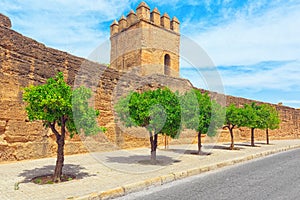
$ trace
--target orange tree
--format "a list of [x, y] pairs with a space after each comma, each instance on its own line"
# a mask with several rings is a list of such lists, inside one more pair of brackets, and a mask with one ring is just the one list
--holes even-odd
[[243, 117], [244, 117], [243, 113], [242, 112], [242, 108], [239, 108], [234, 105], [235, 104], [231, 104], [227, 107], [226, 108], [226, 112], [225, 123], [224, 128], [227, 128], [229, 131], [231, 138], [230, 150], [233, 150], [234, 148], [234, 138], [233, 129], [242, 125], [244, 121]]
[[[73, 90], [64, 80], [63, 74], [60, 71], [55, 77], [47, 80], [46, 84], [35, 86], [30, 86], [24, 89], [23, 99], [26, 103], [26, 109], [28, 117], [30, 121], [41, 120], [46, 128], [50, 128], [56, 137], [57, 149], [57, 159], [53, 177], [53, 182], [61, 182], [62, 170], [64, 163], [64, 148], [66, 132], [67, 130], [70, 134], [70, 138], [82, 131], [87, 135], [95, 134], [105, 130], [105, 128], [99, 127], [95, 118], [99, 115], [99, 111], [95, 110], [88, 105], [88, 101], [91, 97], [92, 94], [90, 90], [84, 87], [80, 87]], [[60, 129], [59, 131], [58, 125]]]
[[255, 137], [254, 132], [255, 134], [255, 129], [262, 129], [265, 127], [265, 123], [264, 123], [262, 106], [257, 104], [253, 102], [250, 104], [245, 104], [243, 110], [242, 108], [243, 117], [243, 121], [242, 125], [251, 129], [251, 146], [255, 146], [254, 141]]
[[263, 127], [266, 131], [266, 143], [269, 144], [269, 129], [273, 130], [279, 128], [280, 120], [277, 110], [273, 107], [267, 104], [262, 104], [261, 107], [261, 116], [263, 123]]
[[223, 120], [224, 113], [224, 109], [215, 101], [210, 99], [207, 93], [202, 94], [199, 90], [192, 89], [181, 96], [182, 115], [183, 121], [183, 126], [188, 129], [191, 129], [197, 131], [198, 145], [198, 150], [197, 154], [201, 155], [203, 153], [201, 150], [202, 146], [201, 137], [202, 134], [206, 134], [209, 136], [215, 136], [218, 128], [222, 127], [224, 119]]
[[119, 120], [127, 127], [137, 126], [146, 128], [149, 133], [150, 142], [151, 146], [151, 162], [156, 164], [156, 154], [158, 134], [164, 134], [170, 136], [171, 138], [175, 138], [179, 136], [181, 125], [181, 113], [180, 104], [176, 94], [167, 88], [146, 91], [141, 93], [133, 92], [126, 96], [121, 98], [115, 105], [115, 110], [117, 113]]

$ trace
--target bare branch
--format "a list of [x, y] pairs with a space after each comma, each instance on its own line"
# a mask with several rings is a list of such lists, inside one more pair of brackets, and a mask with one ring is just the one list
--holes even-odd
[[227, 128], [230, 129], [230, 126], [229, 125], [225, 125], [224, 127], [223, 125], [223, 128]]
[[55, 129], [55, 125], [56, 121], [55, 121], [51, 124], [49, 121], [48, 124], [52, 131], [55, 135], [58, 140], [61, 136], [57, 130]]

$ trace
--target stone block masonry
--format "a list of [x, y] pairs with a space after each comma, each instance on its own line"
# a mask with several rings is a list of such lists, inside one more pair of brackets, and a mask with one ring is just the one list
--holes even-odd
[[6, 16], [0, 13], [0, 26], [7, 28], [11, 28], [12, 26], [10, 19]]
[[[101, 111], [98, 121], [100, 125], [109, 128], [106, 133], [91, 137], [85, 137], [77, 136], [72, 139], [67, 138], [66, 145], [66, 154], [74, 154], [87, 152], [91, 150], [96, 151], [104, 151], [123, 148], [132, 148], [150, 145], [148, 139], [144, 137], [139, 137], [139, 134], [144, 134], [139, 130], [123, 130], [115, 124], [113, 109], [113, 104], [119, 96], [131, 90], [140, 90], [151, 89], [164, 86], [170, 87], [173, 91], [178, 90], [182, 92], [187, 90], [193, 87], [188, 80], [162, 75], [157, 75], [146, 77], [142, 77], [135, 74], [122, 72], [86, 60], [55, 49], [50, 48], [11, 29], [11, 24], [10, 19], [0, 14], [0, 128], [0, 161], [20, 160], [56, 156], [56, 147], [55, 138], [51, 131], [44, 128], [41, 122], [29, 122], [26, 116], [24, 103], [22, 101], [22, 88], [32, 85], [43, 84], [48, 78], [52, 77], [59, 71], [63, 72], [67, 82], [71, 85], [85, 84], [91, 85], [94, 92], [95, 108]], [[275, 105], [279, 112], [282, 121], [280, 130], [270, 131], [271, 139], [297, 138], [299, 131], [299, 110], [278, 105]], [[188, 143], [192, 141], [196, 135], [192, 132], [186, 131], [182, 134], [182, 139], [169, 141], [172, 143]], [[245, 129], [236, 129], [236, 137], [243, 141], [250, 139], [250, 131]], [[228, 104], [232, 102], [240, 105], [253, 101], [246, 99], [226, 96]], [[229, 141], [229, 135], [225, 132], [219, 138], [223, 141]], [[264, 132], [257, 132], [257, 139], [264, 139]], [[217, 94], [211, 93], [212, 98], [220, 98]], [[163, 144], [163, 138], [160, 138], [160, 144]], [[81, 75], [75, 80], [75, 75]], [[96, 77], [95, 74], [101, 74]]]
[[111, 67], [123, 71], [127, 71], [135, 69], [137, 73], [143, 76], [154, 74], [162, 74], [177, 77], [179, 76], [179, 52], [180, 42], [179, 23], [178, 19], [174, 16], [171, 21], [169, 15], [166, 13], [161, 16], [159, 10], [155, 7], [151, 13], [150, 8], [144, 1], [136, 9], [136, 13], [132, 10], [128, 13], [127, 17], [122, 16], [118, 22], [115, 20], [110, 27], [111, 31], [111, 35], [110, 39], [111, 43], [111, 54], [110, 58], [111, 62]]

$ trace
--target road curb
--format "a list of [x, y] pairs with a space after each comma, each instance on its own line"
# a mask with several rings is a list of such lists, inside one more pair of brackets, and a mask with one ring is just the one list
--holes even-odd
[[152, 178], [137, 182], [129, 184], [119, 187], [104, 191], [92, 193], [88, 195], [77, 197], [67, 198], [74, 200], [106, 200], [115, 198], [123, 196], [132, 193], [144, 190], [152, 186], [157, 186], [172, 182], [173, 181], [182, 179], [188, 177], [198, 175], [202, 173], [233, 165], [251, 160], [268, 156], [274, 154], [298, 148], [300, 148], [300, 145], [294, 145], [290, 146], [277, 149], [269, 150], [264, 152], [258, 153], [252, 155], [248, 155], [244, 157], [227, 161], [222, 162], [215, 164], [207, 166], [203, 166], [199, 168], [194, 168], [186, 170], [180, 172], [176, 172], [165, 175]]

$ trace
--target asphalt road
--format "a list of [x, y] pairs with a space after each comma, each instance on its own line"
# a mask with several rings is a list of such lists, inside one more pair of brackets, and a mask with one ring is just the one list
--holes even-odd
[[300, 149], [290, 151], [270, 156], [263, 159], [256, 160], [230, 167], [203, 174], [174, 182], [158, 187], [154, 187], [147, 190], [136, 193], [130, 194], [117, 200], [129, 200], [133, 199], [138, 200], [202, 200], [286, 200], [300, 200]]

